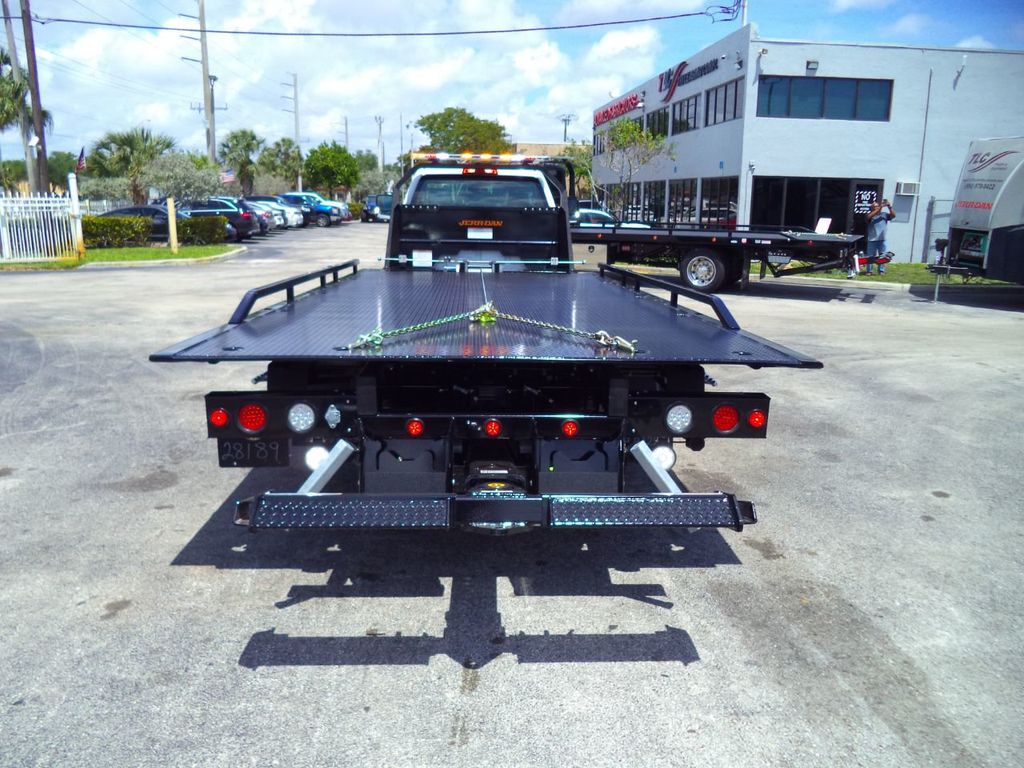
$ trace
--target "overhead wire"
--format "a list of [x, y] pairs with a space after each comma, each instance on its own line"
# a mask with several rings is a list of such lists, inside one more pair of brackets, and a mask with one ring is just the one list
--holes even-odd
[[[547, 25], [517, 28], [400, 32], [395, 31], [379, 32], [297, 32], [266, 30], [254, 30], [206, 29], [206, 34], [270, 37], [323, 38], [445, 37], [483, 35], [508, 34], [586, 29], [705, 16], [715, 21], [730, 20], [737, 14], [740, 0], [736, 0], [732, 5], [713, 5], [699, 11], [626, 19], [558, 25]], [[130, 30], [167, 31], [187, 32], [195, 29], [176, 26], [133, 24], [108, 20], [100, 21], [62, 17], [49, 17], [33, 14], [33, 20], [41, 24], [54, 24], [59, 23], [118, 28]], [[72, 0], [81, 6], [78, 0]]]

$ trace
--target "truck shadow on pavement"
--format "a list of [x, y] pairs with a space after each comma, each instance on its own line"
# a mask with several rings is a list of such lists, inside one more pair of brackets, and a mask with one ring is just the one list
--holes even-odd
[[880, 292], [872, 290], [870, 283], [850, 281], [848, 285], [838, 286], [829, 286], [812, 283], [803, 284], [779, 281], [771, 277], [764, 280], [751, 279], [748, 289], [731, 288], [721, 292], [726, 296], [741, 296], [745, 295], [769, 298], [789, 299], [825, 303], [836, 301], [866, 304], [874, 304]]
[[446, 593], [442, 579], [452, 580], [443, 634], [412, 636], [374, 625], [361, 636], [335, 637], [294, 636], [269, 629], [252, 635], [238, 662], [243, 667], [342, 665], [427, 665], [433, 656], [446, 655], [467, 669], [479, 668], [505, 653], [515, 655], [519, 663], [599, 662], [696, 662], [700, 657], [687, 631], [666, 625], [653, 633], [619, 632], [612, 602], [601, 633], [529, 633], [507, 630], [498, 609], [499, 585], [506, 578], [515, 597], [612, 598], [635, 600], [662, 611], [675, 606], [661, 583], [614, 583], [611, 571], [636, 573], [644, 569], [708, 568], [741, 562], [717, 530], [692, 533], [682, 529], [653, 529], [610, 531], [538, 531], [518, 536], [494, 537], [458, 532], [412, 531], [280, 531], [252, 533], [231, 523], [234, 500], [270, 487], [293, 487], [292, 479], [275, 482], [274, 473], [283, 479], [286, 473], [264, 470], [251, 473], [177, 556], [172, 565], [203, 565], [231, 569], [293, 568], [309, 572], [331, 572], [325, 585], [295, 585], [276, 605], [281, 610], [316, 599], [441, 598]]

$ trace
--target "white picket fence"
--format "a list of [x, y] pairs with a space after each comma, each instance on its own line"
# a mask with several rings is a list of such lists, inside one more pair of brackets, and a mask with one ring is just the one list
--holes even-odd
[[0, 262], [14, 262], [52, 260], [74, 256], [76, 252], [76, 221], [72, 214], [73, 206], [70, 197], [0, 197]]

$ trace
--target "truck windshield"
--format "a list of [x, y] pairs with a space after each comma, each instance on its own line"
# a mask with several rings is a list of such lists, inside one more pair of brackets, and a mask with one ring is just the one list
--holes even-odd
[[485, 181], [478, 178], [427, 176], [418, 181], [411, 203], [417, 205], [428, 205], [474, 207], [548, 207], [539, 180], [527, 178], [490, 178]]

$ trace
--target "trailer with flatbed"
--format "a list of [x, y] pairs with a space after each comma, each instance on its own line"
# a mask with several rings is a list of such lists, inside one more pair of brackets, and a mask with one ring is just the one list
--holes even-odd
[[[692, 492], [675, 472], [676, 448], [700, 450], [711, 440], [766, 437], [770, 400], [764, 392], [718, 392], [706, 366], [820, 368], [821, 362], [741, 329], [720, 298], [607, 264], [589, 272], [575, 269], [568, 219], [571, 201], [558, 164], [482, 156], [435, 157], [432, 164], [414, 167], [397, 187], [383, 269], [364, 269], [354, 260], [253, 289], [245, 295], [228, 322], [152, 355], [153, 362], [267, 363], [263, 389], [209, 392], [204, 403], [208, 437], [216, 440], [219, 464], [226, 467], [303, 466], [309, 474], [298, 488], [268, 489], [236, 503], [235, 522], [254, 528], [466, 529], [498, 533], [544, 528], [726, 527], [738, 530], [757, 521], [753, 503], [721, 490]], [[257, 311], [257, 303], [280, 299]]]
[[800, 227], [778, 227], [709, 223], [656, 223], [639, 227], [635, 224], [625, 223], [612, 226], [573, 225], [571, 232], [579, 254], [581, 245], [586, 248], [585, 254], [609, 264], [666, 266], [678, 269], [683, 284], [695, 290], [710, 293], [739, 282], [745, 288], [753, 265], [758, 268], [762, 279], [769, 273], [776, 277], [837, 269], [847, 269], [852, 263], [860, 235], [841, 233], [820, 233]]

